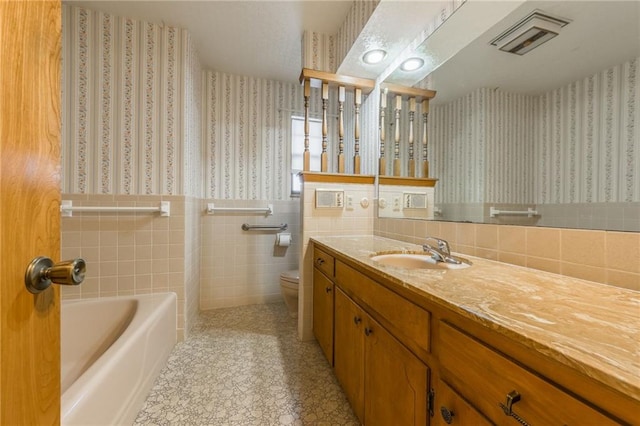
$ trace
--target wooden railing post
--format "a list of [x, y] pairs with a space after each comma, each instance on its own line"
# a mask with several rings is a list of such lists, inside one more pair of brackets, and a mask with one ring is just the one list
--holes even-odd
[[429, 102], [426, 98], [422, 102], [423, 131], [422, 144], [423, 151], [422, 172], [422, 177], [427, 178], [429, 177], [429, 166], [427, 146], [428, 141], [427, 132], [428, 126], [427, 126], [429, 107]]
[[362, 90], [359, 88], [355, 88], [355, 92], [354, 96], [355, 102], [354, 132], [354, 137], [355, 141], [354, 148], [354, 174], [360, 174], [360, 150], [360, 108], [362, 101]]
[[345, 90], [345, 86], [339, 86], [338, 103], [338, 110], [339, 115], [338, 119], [339, 123], [338, 134], [339, 138], [338, 151], [338, 173], [345, 173], [344, 146], [344, 112]]
[[328, 129], [327, 114], [327, 108], [329, 96], [329, 83], [322, 83], [322, 108], [323, 112], [322, 121], [322, 142], [321, 165], [321, 172], [327, 172], [328, 170], [327, 138]]
[[416, 99], [412, 96], [409, 100], [409, 141], [408, 139], [409, 147], [408, 174], [409, 177], [415, 177], [415, 172], [414, 145], [414, 119], [416, 108]]
[[385, 121], [387, 102], [387, 93], [386, 89], [381, 91], [380, 106], [380, 123], [379, 127], [380, 141], [380, 151], [378, 171], [379, 175], [385, 175], [386, 173], [385, 143], [386, 135], [386, 125]]
[[395, 127], [394, 148], [393, 176], [401, 176], [401, 165], [399, 156], [400, 152], [400, 117], [402, 105], [402, 95], [396, 95], [395, 100]]
[[311, 88], [310, 83], [310, 79], [305, 79], [304, 82], [304, 142], [303, 165], [303, 171], [310, 171], [310, 162], [309, 139], [310, 132], [309, 123], [309, 104]]

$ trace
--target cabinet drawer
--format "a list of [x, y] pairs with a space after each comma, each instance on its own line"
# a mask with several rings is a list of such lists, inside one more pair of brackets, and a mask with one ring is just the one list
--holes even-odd
[[512, 411], [529, 424], [600, 425], [618, 424], [530, 371], [525, 369], [484, 344], [448, 324], [441, 322], [439, 331], [438, 354], [443, 371], [441, 376], [463, 393], [465, 398], [482, 412], [492, 421], [499, 424], [518, 424], [515, 418], [506, 414], [507, 395], [516, 391], [519, 395], [519, 401], [512, 403]]
[[472, 407], [452, 389], [448, 385], [441, 381], [439, 381], [435, 395], [435, 400], [434, 415], [432, 425], [439, 426], [445, 426], [446, 424], [459, 425], [489, 426], [492, 424], [481, 414]]
[[342, 262], [336, 261], [336, 282], [349, 293], [354, 295], [387, 321], [385, 325], [395, 337], [409, 347], [414, 349], [419, 348], [429, 353], [430, 347], [430, 313], [380, 284], [370, 279]]
[[331, 278], [335, 277], [334, 276], [334, 258], [330, 255], [319, 249], [314, 246], [313, 262], [315, 267], [322, 271], [326, 275]]

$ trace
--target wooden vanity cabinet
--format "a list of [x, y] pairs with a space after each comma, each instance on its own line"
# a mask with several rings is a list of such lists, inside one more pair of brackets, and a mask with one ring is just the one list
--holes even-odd
[[340, 289], [336, 286], [335, 303], [335, 350], [334, 365], [335, 373], [358, 419], [365, 425], [426, 425], [428, 420], [427, 409], [429, 370], [421, 361]]
[[[493, 422], [497, 424], [516, 425], [519, 419], [528, 424], [596, 425], [600, 426], [619, 424], [557, 387], [538, 375], [521, 366], [465, 332], [444, 322], [440, 322], [439, 338], [437, 343], [441, 377], [456, 387], [463, 396]], [[436, 402], [440, 398], [436, 394]]]
[[314, 332], [327, 356], [333, 363], [335, 373], [358, 419], [365, 425], [499, 425], [540, 424], [559, 425], [590, 425], [637, 424], [634, 417], [638, 404], [599, 386], [569, 367], [559, 366], [556, 372], [553, 359], [546, 360], [535, 354], [530, 355], [514, 342], [461, 316], [444, 306], [422, 299], [415, 299], [401, 286], [395, 288], [392, 280], [360, 270], [356, 264], [338, 254], [334, 258], [316, 248], [314, 270]]
[[333, 365], [334, 339], [334, 284], [332, 280], [334, 275], [334, 261], [333, 257], [315, 247], [314, 252], [313, 287], [313, 332], [325, 356], [331, 365]]

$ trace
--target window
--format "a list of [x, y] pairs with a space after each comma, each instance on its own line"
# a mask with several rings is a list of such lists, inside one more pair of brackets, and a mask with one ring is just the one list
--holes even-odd
[[[301, 189], [301, 182], [298, 173], [303, 170], [304, 138], [304, 118], [300, 117], [292, 116], [291, 147], [292, 145], [291, 154], [291, 196], [299, 196]], [[311, 170], [319, 171], [321, 164], [322, 142], [322, 124], [321, 120], [313, 119], [309, 119], [309, 134], [310, 166]]]

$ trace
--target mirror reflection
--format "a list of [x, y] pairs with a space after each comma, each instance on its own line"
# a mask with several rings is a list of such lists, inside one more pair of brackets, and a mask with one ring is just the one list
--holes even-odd
[[[415, 176], [436, 178], [433, 218], [443, 220], [597, 229], [640, 231], [640, 132], [637, 125], [640, 120], [640, 2], [541, 2], [527, 1], [446, 61], [415, 86], [436, 90], [437, 94], [429, 103], [427, 134], [429, 171], [426, 177], [419, 170]], [[398, 160], [406, 169], [410, 153], [409, 136], [402, 134]], [[558, 34], [533, 49], [525, 47], [544, 36], [530, 31], [539, 27]], [[436, 35], [465, 15], [455, 12], [430, 38]], [[379, 173], [389, 175], [395, 156], [388, 148], [384, 154], [387, 169]], [[387, 136], [395, 133], [394, 121], [384, 123]], [[421, 149], [411, 152], [417, 162], [425, 160]], [[422, 129], [419, 125], [415, 130], [415, 140], [423, 140]], [[553, 26], [552, 19], [562, 20], [566, 24]], [[380, 216], [391, 217], [383, 208], [379, 208]], [[422, 113], [418, 103], [415, 114]], [[393, 99], [387, 99], [387, 105], [393, 105]], [[395, 71], [387, 81], [394, 81]], [[407, 169], [401, 176], [409, 176]]]

